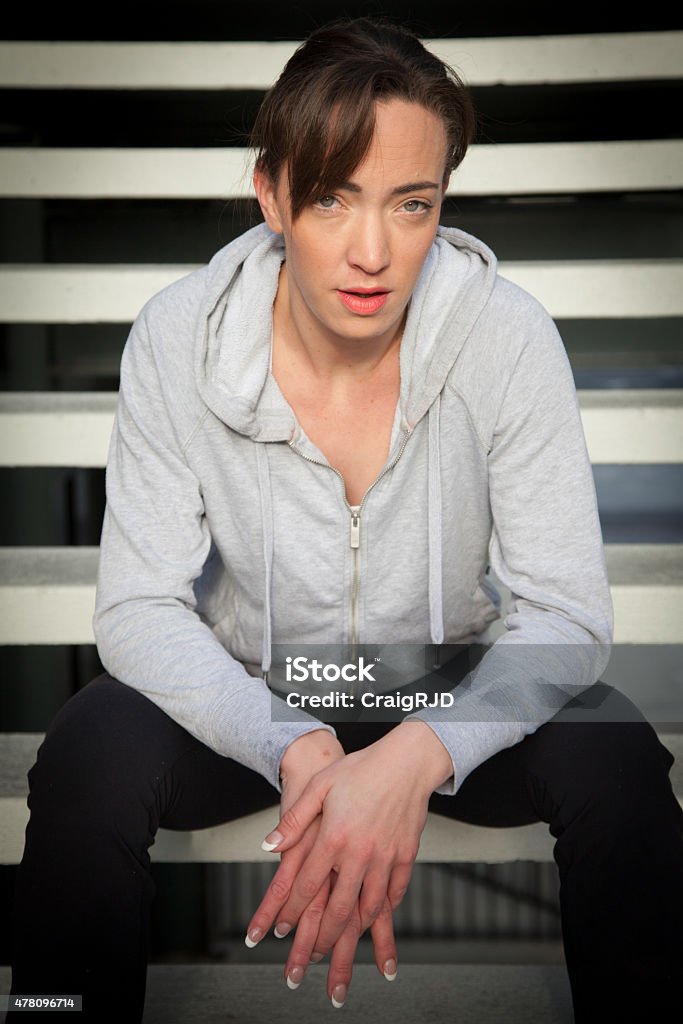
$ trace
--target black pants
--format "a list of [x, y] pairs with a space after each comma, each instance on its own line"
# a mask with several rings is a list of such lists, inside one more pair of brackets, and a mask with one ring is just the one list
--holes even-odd
[[[136, 1024], [142, 1019], [148, 957], [150, 904], [155, 894], [148, 854], [158, 828], [185, 830], [211, 826], [277, 803], [278, 794], [261, 776], [201, 744], [139, 692], [103, 673], [72, 697], [54, 717], [30, 774], [30, 814], [24, 854], [17, 875], [13, 936], [13, 994], [83, 994], [84, 1014], [78, 1019]], [[620, 702], [629, 721], [572, 723], [551, 720], [515, 746], [499, 752], [472, 772], [454, 797], [432, 795], [430, 810], [470, 823], [499, 827], [546, 821], [556, 841], [553, 854], [559, 869], [562, 931], [576, 1022], [658, 1022], [683, 1006], [683, 815], [667, 776], [674, 759], [635, 706], [615, 690], [597, 682], [594, 693]], [[366, 746], [393, 726], [347, 722], [336, 727], [346, 751]], [[13, 1011], [7, 1021], [26, 1020]]]

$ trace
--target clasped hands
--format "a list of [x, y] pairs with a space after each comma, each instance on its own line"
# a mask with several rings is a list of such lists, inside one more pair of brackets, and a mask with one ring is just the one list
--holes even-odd
[[282, 856], [265, 896], [248, 925], [246, 943], [251, 947], [261, 940], [273, 924], [278, 938], [296, 930], [283, 973], [290, 988], [298, 988], [308, 966], [331, 952], [326, 991], [334, 1007], [343, 1006], [348, 990], [359, 937], [370, 928], [378, 971], [391, 982], [397, 975], [397, 957], [392, 915], [406, 893], [425, 824], [430, 794], [454, 772], [450, 755], [428, 724], [417, 720], [401, 723], [374, 744], [347, 755], [335, 737], [327, 730], [313, 730], [289, 745], [281, 761], [281, 818], [263, 845]]

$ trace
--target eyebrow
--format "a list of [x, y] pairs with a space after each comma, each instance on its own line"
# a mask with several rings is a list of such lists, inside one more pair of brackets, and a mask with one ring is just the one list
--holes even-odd
[[[426, 189], [439, 190], [440, 184], [429, 181], [419, 181], [405, 184], [397, 187], [392, 190], [391, 195], [400, 196], [415, 191], [420, 191]], [[341, 190], [344, 190], [356, 193], [362, 192], [361, 187], [353, 182], [348, 181], [340, 183], [337, 187]]]

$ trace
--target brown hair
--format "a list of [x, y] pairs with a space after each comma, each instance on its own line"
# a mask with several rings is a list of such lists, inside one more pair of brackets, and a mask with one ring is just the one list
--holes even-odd
[[292, 216], [296, 218], [308, 203], [349, 178], [366, 154], [373, 138], [376, 101], [397, 98], [416, 103], [437, 115], [444, 124], [447, 140], [446, 175], [460, 164], [475, 133], [475, 116], [469, 93], [454, 70], [426, 49], [414, 33], [382, 19], [362, 18], [340, 20], [316, 30], [294, 53], [260, 107], [250, 139], [256, 151], [256, 166], [277, 184], [283, 165], [287, 162]]

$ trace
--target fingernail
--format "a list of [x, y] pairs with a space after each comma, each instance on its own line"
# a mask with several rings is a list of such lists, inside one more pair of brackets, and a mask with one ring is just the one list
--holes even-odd
[[277, 831], [273, 831], [265, 838], [260, 847], [266, 852], [270, 852], [276, 848], [282, 841], [284, 837]]
[[324, 954], [316, 953], [312, 953], [311, 957], [309, 962], [312, 964], [316, 964], [320, 962], [324, 958]]
[[394, 981], [397, 975], [397, 965], [395, 959], [391, 958], [385, 962], [383, 970], [384, 975], [387, 981]]
[[338, 984], [333, 990], [331, 1001], [334, 1008], [341, 1008], [344, 1004], [347, 992], [347, 987], [342, 984]]
[[304, 976], [304, 968], [300, 966], [294, 966], [289, 972], [287, 976], [287, 984], [290, 989], [295, 990], [300, 986]]
[[286, 923], [279, 923], [274, 930], [274, 936], [279, 939], [284, 938], [291, 930], [292, 926]]
[[245, 937], [245, 945], [249, 948], [254, 948], [263, 936], [263, 929], [259, 927], [254, 927], [249, 931]]

